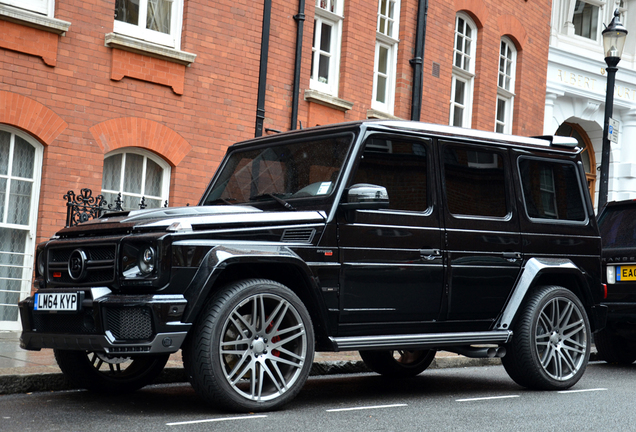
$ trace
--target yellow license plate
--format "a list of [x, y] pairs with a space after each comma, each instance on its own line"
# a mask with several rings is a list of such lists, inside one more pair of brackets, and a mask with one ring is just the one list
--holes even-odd
[[616, 277], [616, 281], [636, 281], [636, 265], [630, 265], [626, 266], [617, 266]]

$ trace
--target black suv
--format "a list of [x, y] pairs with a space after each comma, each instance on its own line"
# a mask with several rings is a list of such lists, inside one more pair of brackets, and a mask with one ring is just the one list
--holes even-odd
[[594, 335], [596, 347], [600, 358], [610, 363], [632, 364], [636, 359], [636, 201], [632, 200], [609, 202], [599, 214], [598, 222], [602, 240], [602, 257], [604, 272], [604, 280], [607, 284], [607, 297], [604, 303], [608, 306], [607, 327]]
[[428, 367], [438, 349], [475, 357], [499, 356], [512, 379], [522, 386], [538, 389], [568, 389], [582, 377], [589, 358], [592, 332], [605, 326], [600, 254], [601, 242], [576, 141], [556, 138], [524, 138], [411, 122], [365, 121], [289, 132], [233, 144], [197, 206], [114, 213], [58, 232], [55, 237], [37, 247], [37, 293], [19, 304], [23, 327], [21, 342], [25, 349], [53, 348], [61, 370], [78, 385], [95, 391], [128, 392], [151, 382], [162, 370], [170, 354], [182, 349], [185, 371], [194, 388], [210, 402], [238, 411], [261, 411], [277, 408], [298, 394], [308, 375], [315, 351], [359, 350], [363, 361], [374, 371], [393, 377], [415, 376]]

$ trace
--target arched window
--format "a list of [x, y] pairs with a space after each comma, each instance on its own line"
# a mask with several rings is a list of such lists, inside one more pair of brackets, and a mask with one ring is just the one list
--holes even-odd
[[593, 146], [586, 132], [580, 125], [566, 122], [559, 127], [555, 135], [574, 137], [578, 142], [580, 147], [584, 149], [581, 154], [588, 185], [589, 192], [593, 203], [594, 201], [594, 197], [596, 177], [596, 164]]
[[30, 293], [31, 285], [34, 245], [42, 164], [42, 146], [23, 132], [0, 124], [0, 330], [19, 330], [17, 302]]
[[450, 106], [450, 117], [449, 124], [454, 126], [467, 127], [471, 126], [473, 92], [475, 71], [477, 35], [477, 27], [467, 14], [458, 13], [456, 17], [455, 40], [454, 44], [452, 82]]
[[513, 111], [515, 86], [516, 62], [517, 51], [511, 40], [504, 36], [500, 43], [499, 69], [498, 76], [497, 98], [495, 128], [495, 132], [501, 133], [512, 134]]
[[127, 210], [139, 209], [139, 205], [143, 196], [147, 208], [159, 208], [168, 200], [170, 177], [170, 166], [163, 160], [151, 152], [136, 148], [125, 148], [110, 153], [105, 157], [103, 170], [102, 193], [108, 204], [114, 204], [120, 192], [122, 196], [122, 207]]

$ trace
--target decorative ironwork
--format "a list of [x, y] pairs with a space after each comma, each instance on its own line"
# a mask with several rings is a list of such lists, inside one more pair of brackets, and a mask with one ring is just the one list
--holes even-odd
[[63, 196], [67, 201], [67, 214], [66, 225], [67, 227], [74, 226], [92, 219], [99, 217], [103, 213], [105, 204], [107, 204], [104, 198], [101, 194], [96, 197], [92, 197], [92, 189], [84, 188], [80, 190], [80, 194], [76, 196], [74, 192], [70, 190]]
[[[101, 194], [95, 197], [92, 196], [92, 190], [87, 188], [82, 188], [79, 195], [75, 195], [74, 191], [70, 190], [63, 196], [67, 201], [67, 210], [66, 227], [71, 227], [87, 221], [91, 219], [99, 218], [106, 213], [111, 212], [124, 211], [121, 192], [118, 194], [114, 204], [108, 204]], [[140, 209], [144, 209], [148, 206], [145, 201], [145, 197], [142, 197], [140, 203], [138, 204]], [[167, 199], [164, 204], [164, 207], [168, 207]]]

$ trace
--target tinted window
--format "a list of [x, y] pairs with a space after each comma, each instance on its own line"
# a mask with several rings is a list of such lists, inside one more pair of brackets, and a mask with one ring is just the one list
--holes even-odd
[[636, 207], [608, 207], [603, 213], [599, 221], [599, 225], [603, 246], [605, 248], [624, 248], [628, 247], [632, 248], [636, 247]]
[[444, 151], [444, 179], [447, 204], [449, 212], [456, 215], [467, 215], [491, 217], [505, 217], [508, 213], [506, 202], [506, 191], [503, 159], [500, 154], [490, 151], [481, 149], [477, 151], [467, 147], [445, 146]]
[[424, 211], [428, 208], [427, 191], [427, 151], [424, 142], [415, 142], [398, 138], [376, 138], [367, 140], [362, 158], [352, 184], [365, 183], [383, 186], [387, 189], [391, 209], [418, 211]]
[[308, 141], [289, 143], [274, 143], [267, 147], [255, 148], [234, 151], [229, 157], [210, 193], [204, 200], [204, 204], [208, 204], [225, 202], [230, 204], [256, 201], [274, 196], [285, 199], [292, 198], [323, 197], [331, 194], [352, 141], [352, 136], [317, 139]]
[[582, 196], [577, 178], [576, 167], [573, 163], [530, 159], [520, 159], [519, 165], [527, 215], [532, 218], [536, 218], [571, 221], [584, 221], [586, 217]]

